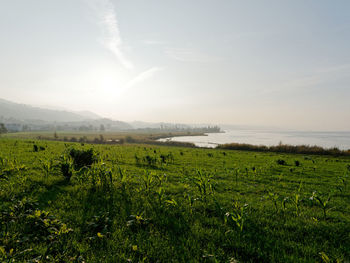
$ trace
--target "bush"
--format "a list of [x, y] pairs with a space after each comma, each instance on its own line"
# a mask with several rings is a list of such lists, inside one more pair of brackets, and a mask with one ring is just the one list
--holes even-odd
[[33, 150], [34, 152], [38, 152], [38, 147], [35, 143], [33, 146]]
[[74, 164], [71, 158], [66, 156], [63, 156], [61, 161], [59, 165], [63, 176], [64, 176], [67, 181], [71, 181], [70, 180], [73, 174], [74, 168]]
[[46, 148], [42, 146], [39, 146], [35, 144], [33, 146], [33, 151], [35, 152], [44, 151]]
[[126, 136], [125, 139], [126, 142], [129, 143], [134, 143], [136, 140], [131, 136]]
[[8, 131], [4, 124], [2, 123], [0, 123], [0, 134], [5, 133], [9, 132]]
[[303, 154], [308, 154], [329, 155], [338, 156], [345, 155], [350, 155], [350, 150], [345, 151], [340, 150], [337, 148], [323, 148], [318, 146], [302, 145], [294, 145], [280, 144], [276, 146], [253, 145], [249, 144], [239, 143], [231, 143], [227, 144], [218, 145], [217, 148], [220, 149], [242, 150], [249, 151], [272, 152], [294, 153]]
[[286, 161], [282, 159], [278, 159], [276, 162], [277, 164], [282, 165], [287, 165]]
[[69, 154], [72, 159], [73, 159], [73, 163], [76, 170], [78, 170], [85, 166], [90, 166], [95, 162], [97, 161], [97, 157], [93, 149], [92, 148], [88, 150], [81, 150], [73, 148], [69, 151]]

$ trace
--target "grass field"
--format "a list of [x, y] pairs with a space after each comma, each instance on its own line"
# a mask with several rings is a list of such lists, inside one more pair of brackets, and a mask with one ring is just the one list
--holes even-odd
[[204, 135], [204, 133], [194, 132], [179, 131], [173, 132], [158, 132], [134, 130], [128, 131], [107, 131], [101, 132], [93, 131], [89, 132], [71, 131], [41, 131], [19, 132], [10, 133], [2, 134], [2, 136], [6, 138], [25, 139], [41, 139], [61, 141], [71, 141], [73, 137], [75, 141], [91, 142], [94, 142], [94, 140], [100, 141], [102, 135], [103, 141], [104, 143], [114, 140], [124, 140], [141, 141], [149, 141], [156, 140], [160, 138], [163, 138], [179, 136], [193, 136]]
[[266, 153], [262, 152], [156, 146], [131, 144], [119, 145], [106, 145], [40, 141], [31, 139], [0, 138], [0, 208], [1, 214], [0, 237], [0, 262], [350, 262], [350, 158], [311, 155]]

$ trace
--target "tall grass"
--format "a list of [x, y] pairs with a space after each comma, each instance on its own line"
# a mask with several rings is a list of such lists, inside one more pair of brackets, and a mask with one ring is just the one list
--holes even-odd
[[267, 152], [285, 153], [308, 154], [324, 155], [341, 156], [350, 156], [350, 150], [341, 150], [335, 147], [333, 148], [324, 148], [319, 146], [301, 145], [295, 145], [281, 144], [274, 146], [255, 145], [242, 143], [231, 143], [227, 144], [223, 144], [216, 147], [219, 149], [242, 150], [246, 151]]

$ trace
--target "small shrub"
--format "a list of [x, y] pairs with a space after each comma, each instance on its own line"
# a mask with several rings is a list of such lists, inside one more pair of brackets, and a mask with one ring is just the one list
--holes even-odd
[[240, 230], [238, 231], [243, 232], [244, 224], [247, 217], [247, 212], [248, 204], [244, 204], [242, 207], [236, 200], [233, 205], [233, 210], [232, 212], [228, 212], [226, 213], [224, 218], [225, 224], [231, 223], [230, 224], [235, 226]]
[[278, 159], [276, 162], [277, 164], [282, 165], [287, 165], [286, 161], [282, 159]]
[[325, 221], [327, 218], [327, 214], [330, 210], [334, 209], [334, 207], [330, 207], [330, 202], [332, 198], [332, 194], [331, 193], [325, 194], [320, 193], [316, 193], [316, 191], [315, 190], [312, 194], [312, 197], [311, 195], [310, 200], [314, 200], [315, 199], [320, 207], [321, 207], [323, 211], [323, 216]]
[[52, 173], [53, 175], [53, 173], [55, 169], [54, 161], [50, 159], [42, 159], [44, 160], [40, 160], [40, 166], [41, 170], [45, 173], [44, 174], [46, 180]]
[[166, 159], [167, 159], [166, 155], [162, 154], [160, 155], [161, 163], [165, 164], [166, 163]]
[[46, 148], [42, 146], [39, 146], [35, 144], [33, 146], [33, 151], [35, 152], [44, 151]]
[[157, 157], [153, 157], [149, 155], [145, 156], [143, 159], [144, 163], [146, 163], [146, 165], [155, 167], [157, 163]]
[[63, 156], [61, 161], [59, 165], [61, 171], [63, 176], [65, 177], [67, 181], [71, 181], [70, 180], [73, 174], [74, 168], [73, 160], [68, 156]]
[[135, 141], [135, 139], [131, 136], [126, 136], [125, 139], [126, 142], [129, 143], [134, 143]]
[[139, 165], [141, 162], [141, 160], [137, 155], [136, 153], [135, 156], [134, 156], [136, 164]]
[[207, 197], [214, 194], [215, 187], [214, 187], [212, 179], [213, 179], [213, 175], [207, 172], [204, 172], [200, 170], [197, 170], [196, 174], [191, 176], [192, 177], [187, 177], [187, 180], [190, 182], [197, 188], [200, 195], [201, 200], [205, 203], [207, 203]]
[[95, 162], [97, 161], [97, 157], [93, 149], [92, 148], [87, 150], [81, 150], [73, 148], [69, 151], [69, 156], [73, 159], [73, 163], [76, 170], [78, 170], [85, 166], [90, 166]]
[[37, 145], [35, 143], [33, 146], [33, 150], [34, 152], [38, 152], [39, 149]]

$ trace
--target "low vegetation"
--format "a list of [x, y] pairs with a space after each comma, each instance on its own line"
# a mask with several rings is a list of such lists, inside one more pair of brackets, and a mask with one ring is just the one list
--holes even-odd
[[136, 144], [144, 143], [142, 144], [165, 145], [172, 146], [195, 147], [193, 143], [171, 141], [163, 142], [158, 141], [157, 139], [180, 136], [193, 136], [204, 135], [200, 132], [193, 132], [185, 131], [171, 132], [147, 130], [132, 130], [134, 131], [106, 132], [67, 132], [69, 131], [51, 132], [36, 131], [28, 132], [15, 132], [6, 134], [6, 138], [26, 139], [43, 140], [86, 143], [93, 144], [107, 144], [111, 145], [120, 144]]
[[7, 129], [3, 123], [0, 123], [0, 135], [8, 132]]
[[258, 150], [242, 151], [227, 149], [205, 149], [135, 144], [118, 145], [92, 144], [48, 141], [31, 139], [0, 138], [0, 262], [7, 262], [333, 262], [350, 262], [350, 158], [346, 156], [324, 156], [311, 152], [304, 154], [293, 154], [266, 152]]
[[255, 145], [240, 143], [231, 143], [227, 144], [219, 145], [218, 148], [221, 149], [241, 150], [250, 151], [269, 152], [286, 153], [306, 154], [327, 155], [339, 156], [344, 155], [350, 156], [350, 150], [341, 150], [335, 147], [329, 149], [318, 146], [300, 145], [291, 145], [285, 144], [279, 143], [281, 144], [275, 146]]

